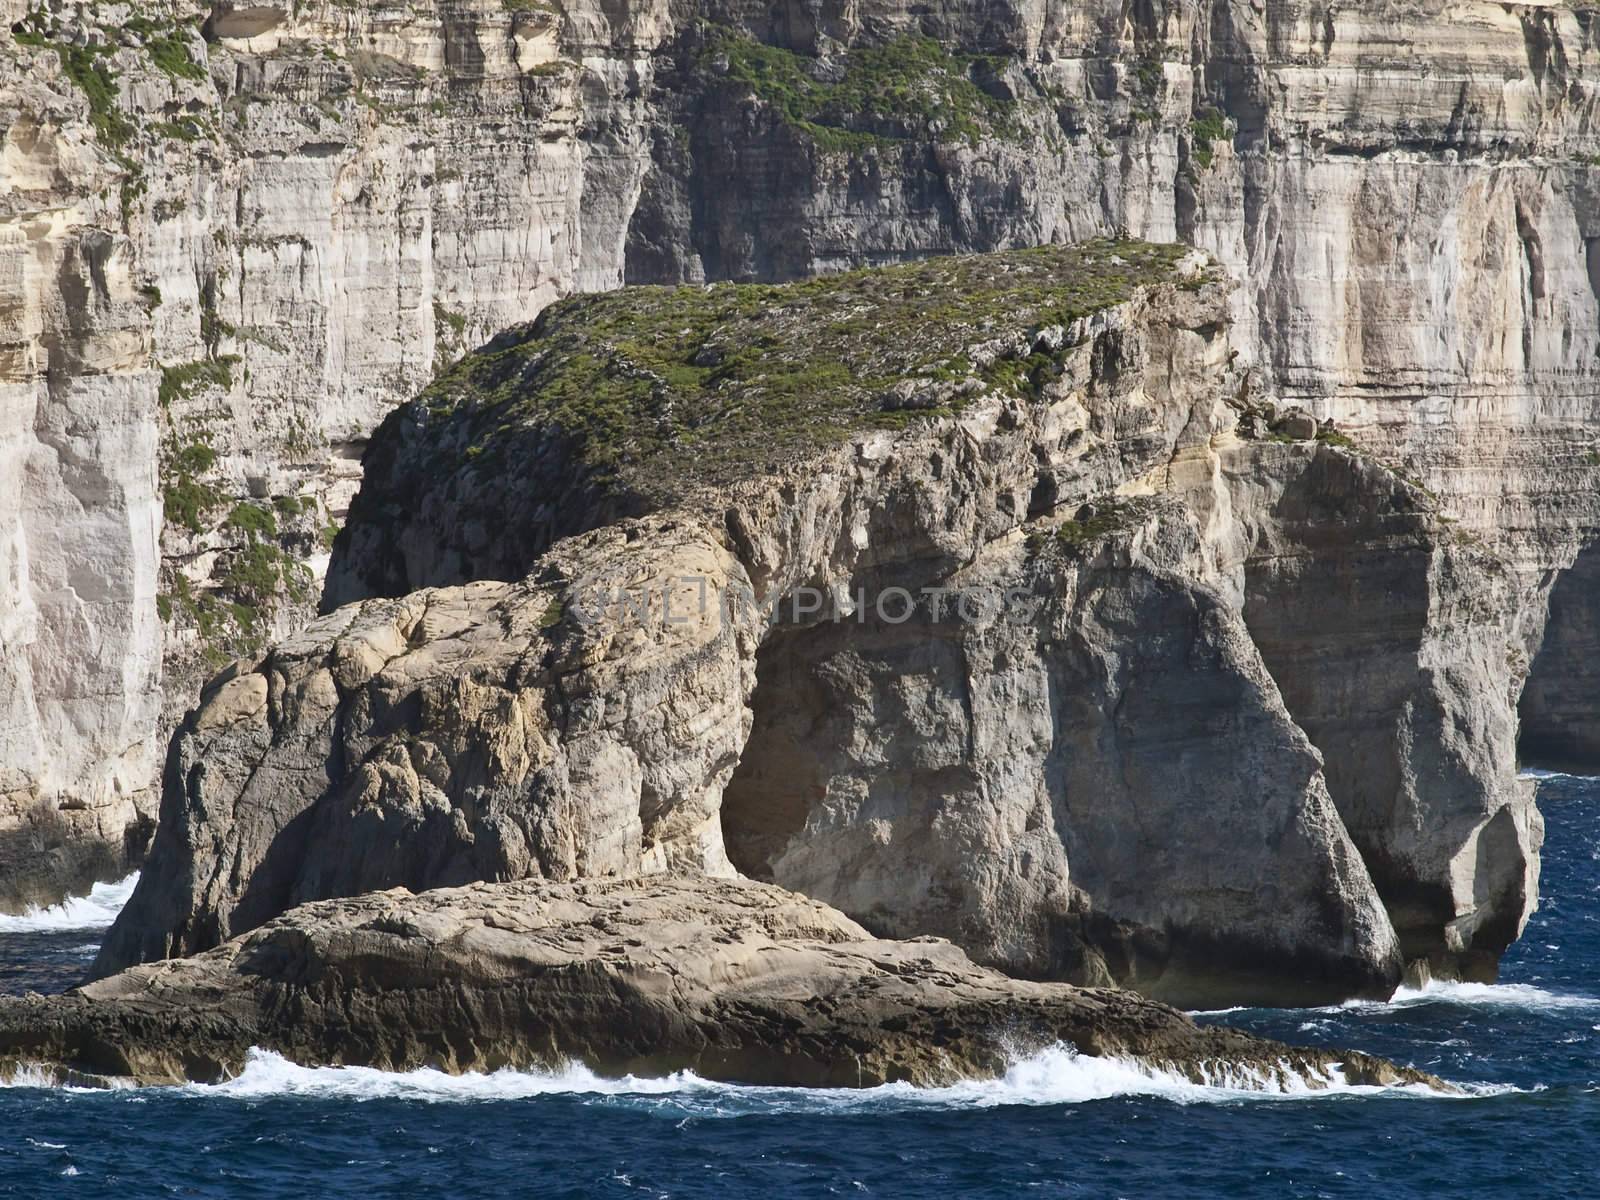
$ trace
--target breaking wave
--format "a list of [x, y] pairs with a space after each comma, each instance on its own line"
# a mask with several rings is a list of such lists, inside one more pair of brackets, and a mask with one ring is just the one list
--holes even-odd
[[[285, 1098], [461, 1103], [506, 1102], [561, 1095], [587, 1102], [651, 1107], [689, 1116], [963, 1109], [1074, 1104], [1126, 1097], [1151, 1097], [1183, 1105], [1351, 1096], [1401, 1096], [1441, 1098], [1441, 1093], [1416, 1085], [1389, 1088], [1348, 1084], [1334, 1071], [1316, 1079], [1272, 1075], [1244, 1069], [1226, 1070], [1204, 1083], [1128, 1060], [1083, 1056], [1067, 1046], [1056, 1046], [1019, 1060], [1002, 1077], [931, 1088], [898, 1083], [868, 1088], [767, 1087], [713, 1082], [687, 1071], [660, 1077], [604, 1077], [577, 1063], [554, 1071], [504, 1070], [456, 1075], [430, 1069], [394, 1073], [365, 1067], [303, 1067], [267, 1050], [253, 1049], [241, 1074], [214, 1085], [193, 1084], [171, 1090], [188, 1097], [252, 1101]], [[5, 1082], [12, 1087], [49, 1086], [43, 1074], [28, 1070]], [[1513, 1089], [1474, 1087], [1467, 1094], [1480, 1095]]]
[[[1352, 999], [1339, 1004], [1300, 1010], [1277, 1010], [1318, 1014], [1349, 1014], [1376, 1013], [1435, 1005], [1454, 1005], [1490, 1010], [1546, 1011], [1600, 1009], [1600, 997], [1554, 992], [1529, 984], [1492, 984], [1433, 980], [1419, 988], [1400, 986], [1388, 1000]], [[1253, 1009], [1248, 1006], [1235, 1006], [1226, 1008], [1192, 1011], [1191, 1017], [1214, 1018], [1271, 1010]]]
[[95, 884], [87, 897], [72, 897], [59, 904], [44, 908], [31, 908], [20, 915], [0, 914], [0, 934], [19, 934], [104, 929], [109, 928], [131, 895], [139, 877], [137, 872], [119, 881]]
[[[1386, 1005], [1401, 1008], [1440, 1003], [1484, 1008], [1533, 1010], [1600, 1009], [1600, 998], [1581, 995], [1552, 992], [1530, 984], [1502, 983], [1493, 984], [1443, 981], [1431, 981], [1420, 988], [1400, 987]], [[1364, 1002], [1351, 1002], [1351, 1006], [1358, 1006]]]

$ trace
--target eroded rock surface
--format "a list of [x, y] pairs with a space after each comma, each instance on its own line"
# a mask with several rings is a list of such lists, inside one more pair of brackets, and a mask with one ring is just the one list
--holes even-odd
[[687, 1069], [711, 1079], [759, 1084], [857, 1087], [902, 1080], [929, 1086], [997, 1075], [1019, 1057], [1062, 1042], [1085, 1054], [1131, 1059], [1200, 1080], [1252, 1077], [1266, 1087], [1330, 1082], [1440, 1084], [1425, 1074], [1357, 1053], [1294, 1048], [1195, 1023], [1178, 1011], [1126, 992], [1017, 981], [974, 965], [959, 949], [942, 940], [880, 941], [834, 909], [767, 885], [660, 877], [646, 881], [478, 884], [415, 895], [399, 890], [306, 905], [198, 957], [138, 967], [62, 997], [0, 1000], [0, 1069], [39, 1064], [72, 1081], [118, 1076], [152, 1083], [216, 1079], [242, 1068], [249, 1047], [270, 1048], [302, 1064], [358, 1064], [398, 1070], [427, 1066], [453, 1071], [560, 1066], [576, 1059], [603, 1073], [654, 1076]]
[[[639, 282], [793, 278], [851, 266], [1128, 232], [1205, 247], [1243, 284], [1229, 305], [1250, 392], [1306, 408], [1430, 488], [1453, 514], [1509, 558], [1522, 645], [1506, 669], [1511, 689], [1537, 651], [1548, 591], [1600, 525], [1597, 489], [1597, 27], [1585, 6], [1430, 2], [1258, 5], [1232, 0], [1055, 6], [1029, 0], [972, 6], [875, 4], [450, 3], [114, 4], [11, 0], [4, 12], [17, 33], [0, 54], [0, 258], [9, 301], [0, 378], [0, 452], [40, 503], [0, 490], [8, 586], [0, 596], [0, 823], [33, 829], [19, 845], [56, 854], [52, 889], [113, 868], [145, 837], [164, 739], [214, 668], [290, 632], [311, 610], [331, 531], [355, 486], [359, 446], [384, 412], [466, 349], [565, 293]], [[0, 889], [7, 908], [34, 894], [17, 881]], [[95, 579], [68, 577], [56, 541]], [[1550, 656], [1555, 690], [1570, 656]]]
[[1521, 746], [1524, 757], [1533, 764], [1593, 774], [1600, 771], [1600, 546], [1590, 544], [1578, 556], [1570, 569], [1555, 578], [1538, 652], [1531, 663], [1528, 684], [1520, 700]]
[[[1241, 439], [1255, 411], [1240, 399], [1222, 284], [1206, 263], [1130, 243], [1096, 245], [916, 266], [785, 288], [635, 293], [560, 305], [533, 327], [499, 339], [385, 424], [329, 586], [381, 595], [337, 609], [260, 662], [216, 683], [175, 740], [151, 869], [109, 938], [97, 970], [208, 948], [302, 901], [398, 884], [416, 888], [487, 879], [737, 869], [830, 902], [881, 935], [947, 935], [984, 963], [1027, 975], [1130, 986], [1186, 1004], [1320, 1000], [1392, 990], [1409, 958], [1480, 977], [1519, 930], [1534, 899], [1539, 828], [1529, 792], [1515, 781], [1513, 695], [1502, 674], [1514, 636], [1504, 563], [1443, 519], [1426, 493], [1333, 440]], [[1312, 599], [1343, 589], [1411, 604], [1378, 642], [1321, 615]], [[1349, 709], [1350, 665], [1372, 650], [1388, 690], [1382, 705]], [[1252, 622], [1297, 565], [1317, 582], [1280, 605], [1259, 646]], [[998, 306], [958, 286], [965, 276], [1028, 286]], [[954, 300], [902, 330], [894, 321], [931, 285]], [[1363, 791], [1351, 754], [1390, 769]], [[1101, 297], [1059, 324], [1059, 294]]]

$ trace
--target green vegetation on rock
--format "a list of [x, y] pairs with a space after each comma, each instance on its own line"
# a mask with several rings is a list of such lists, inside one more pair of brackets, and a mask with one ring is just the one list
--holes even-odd
[[999, 60], [951, 52], [932, 38], [904, 35], [880, 46], [853, 48], [839, 58], [831, 78], [816, 71], [816, 60], [727, 31], [712, 38], [710, 55], [726, 60], [728, 78], [746, 85], [788, 122], [825, 148], [850, 150], [881, 142], [933, 136], [938, 141], [976, 143], [985, 133], [1014, 138], [1020, 131], [1015, 119], [1015, 102], [992, 95], [973, 81], [977, 69], [995, 70]]
[[453, 418], [458, 460], [481, 472], [511, 468], [510, 455], [531, 449], [525, 437], [571, 439], [577, 461], [592, 473], [640, 494], [677, 495], [694, 483], [727, 484], [868, 428], [902, 428], [911, 422], [956, 414], [975, 397], [991, 391], [1032, 398], [1046, 384], [1081, 333], [1074, 321], [1131, 298], [1139, 287], [1169, 282], [1185, 247], [1104, 240], [975, 256], [948, 257], [779, 285], [721, 284], [705, 287], [639, 287], [563, 300], [547, 309], [533, 325], [509, 332], [447, 369], [422, 396], [432, 418]]
[[162, 375], [158, 390], [158, 403], [166, 409], [175, 401], [186, 399], [209, 387], [232, 388], [232, 366], [239, 361], [235, 355], [215, 359], [199, 360], [162, 368]]
[[436, 300], [433, 305], [436, 329], [447, 329], [449, 333], [458, 338], [463, 336], [467, 322], [465, 315], [452, 311]]
[[278, 527], [276, 518], [271, 510], [262, 505], [249, 502], [241, 502], [234, 507], [226, 521], [227, 526], [245, 534], [252, 541], [277, 537]]
[[1221, 112], [1213, 108], [1206, 108], [1191, 124], [1194, 159], [1202, 169], [1208, 169], [1214, 161], [1214, 144], [1228, 140], [1230, 136], [1228, 122]]
[[1159, 502], [1149, 497], [1108, 497], [1086, 505], [1073, 519], [1062, 524], [1056, 531], [1057, 540], [1063, 545], [1076, 548], [1087, 546], [1115, 533], [1131, 528], [1147, 520], [1159, 507]]
[[137, 36], [153, 64], [172, 77], [199, 82], [208, 79], [207, 71], [191, 57], [188, 40], [180, 31], [180, 27], [170, 22], [164, 23], [143, 15], [136, 15], [123, 22], [122, 29]]
[[171, 590], [157, 597], [158, 614], [165, 623], [181, 618], [193, 626], [200, 642], [201, 659], [208, 669], [214, 670], [236, 657], [248, 657], [257, 654], [265, 643], [266, 631], [262, 628], [257, 610], [250, 605], [229, 601], [214, 591], [198, 589], [180, 572], [173, 577]]
[[21, 43], [53, 49], [60, 60], [63, 74], [77, 86], [87, 99], [90, 111], [90, 121], [101, 143], [113, 152], [126, 144], [133, 136], [136, 128], [118, 108], [117, 75], [101, 60], [111, 52], [109, 47], [101, 45], [80, 46], [51, 42], [41, 37], [26, 39], [19, 33], [16, 38]]
[[207, 444], [198, 441], [167, 450], [162, 472], [164, 517], [168, 523], [181, 526], [193, 533], [201, 532], [204, 515], [221, 502], [221, 494], [199, 478], [215, 464], [215, 451]]

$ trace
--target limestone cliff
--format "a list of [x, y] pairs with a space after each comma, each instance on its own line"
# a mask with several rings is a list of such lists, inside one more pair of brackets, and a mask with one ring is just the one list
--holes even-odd
[[[1585, 638], [1582, 592], [1541, 656], [1548, 596], [1600, 527], [1596, 441], [1599, 335], [1595, 13], [1571, 4], [1175, 2], [1141, 6], [798, 4], [505, 4], [498, 0], [296, 5], [13, 3], [14, 39], [0, 62], [1, 204], [9, 295], [1, 450], [32, 482], [0, 497], [10, 587], [0, 598], [0, 792], [12, 863], [56, 854], [45, 871], [1, 867], [0, 906], [116, 868], [151, 812], [158, 747], [212, 667], [290, 630], [311, 606], [329, 535], [353, 490], [359, 445], [384, 412], [464, 350], [564, 293], [633, 283], [798, 277], [842, 267], [1128, 231], [1205, 247], [1243, 284], [1228, 303], [1248, 394], [1304, 404], [1439, 498], [1443, 512], [1508, 560], [1506, 615], [1516, 634], [1488, 715], [1461, 697], [1439, 706], [1441, 725], [1495, 726], [1532, 662], [1528, 728], [1561, 728], [1528, 746], [1590, 758], [1597, 678], [1555, 647]], [[1333, 800], [1382, 824], [1424, 798], [1431, 776], [1385, 766], [1384, 799], [1355, 797], [1333, 769]], [[1497, 727], [1488, 761], [1444, 769], [1503, 773], [1507, 732]], [[1392, 658], [1437, 673], [1422, 635]], [[1414, 720], [1397, 685], [1385, 728]], [[1470, 784], [1488, 811], [1502, 785]]]
[[328, 544], [359, 477], [359, 446], [386, 410], [427, 383], [437, 365], [565, 292], [620, 283], [620, 227], [638, 166], [614, 163], [608, 144], [640, 136], [628, 51], [583, 65], [575, 48], [557, 59], [555, 9], [487, 1], [415, 6], [174, 4], [10, 4], [0, 67], [0, 251], [6, 285], [0, 440], [0, 560], [5, 566], [0, 627], [0, 908], [53, 897], [125, 866], [147, 841], [162, 746], [206, 675], [300, 623], [315, 601]]
[[[1386, 993], [1410, 957], [1483, 978], [1517, 932], [1535, 895], [1538, 818], [1514, 775], [1512, 691], [1500, 684], [1512, 632], [1503, 563], [1441, 518], [1426, 495], [1384, 467], [1327, 441], [1250, 440], [1228, 336], [1228, 287], [1203, 258], [1134, 242], [1098, 243], [868, 271], [800, 285], [633, 290], [561, 305], [466, 359], [383, 425], [330, 575], [330, 596], [394, 594], [341, 606], [260, 661], [216, 680], [174, 742], [150, 870], [107, 942], [97, 970], [208, 948], [303, 901], [389, 886], [734, 869], [816, 896], [889, 937], [938, 933], [1011, 973], [1124, 985], [1187, 1004]], [[1348, 692], [1341, 668], [1371, 644], [1271, 596], [1296, 560], [1326, 588], [1415, 596], [1417, 605], [1369, 663], [1393, 696], [1333, 728], [1303, 695]], [[1347, 755], [1391, 763], [1408, 786], [1380, 776], [1364, 791]]]

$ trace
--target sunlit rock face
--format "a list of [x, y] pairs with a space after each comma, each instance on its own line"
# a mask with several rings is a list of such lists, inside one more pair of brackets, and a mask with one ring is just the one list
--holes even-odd
[[302, 902], [401, 884], [413, 890], [483, 879], [741, 873], [819, 898], [884, 937], [946, 936], [984, 964], [1032, 977], [1131, 987], [1188, 1006], [1389, 994], [1409, 963], [1446, 975], [1490, 977], [1536, 896], [1540, 824], [1515, 767], [1513, 693], [1503, 685], [1516, 598], [1503, 557], [1441, 515], [1437, 500], [1304, 416], [1264, 435], [1228, 341], [1230, 288], [1213, 263], [1182, 249], [1107, 242], [929, 262], [786, 286], [632, 290], [563, 302], [464, 360], [381, 426], [329, 576], [328, 613], [260, 660], [218, 677], [174, 739], [151, 863], [96, 969], [205, 950]]
[[[1241, 283], [1228, 303], [1239, 395], [1301, 405], [1440, 498], [1443, 513], [1507, 558], [1510, 646], [1494, 689], [1514, 698], [1543, 643], [1547, 599], [1596, 528], [1599, 307], [1596, 300], [1596, 17], [1586, 9], [1488, 4], [1120, 5], [505, 3], [104, 5], [6, 3], [15, 38], [0, 57], [0, 268], [5, 278], [0, 425], [0, 550], [0, 828], [1, 908], [116, 870], [147, 841], [165, 741], [211, 672], [295, 630], [314, 608], [331, 541], [358, 483], [360, 450], [378, 421], [459, 355], [566, 294], [641, 282], [790, 278], [922, 256], [1127, 233], [1204, 247]], [[1596, 688], [1568, 671], [1575, 655], [1545, 654], [1540, 708], [1579, 725]]]

